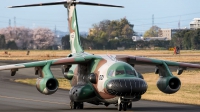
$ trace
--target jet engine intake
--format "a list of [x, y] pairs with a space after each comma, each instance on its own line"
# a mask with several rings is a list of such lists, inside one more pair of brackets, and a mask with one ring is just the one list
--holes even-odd
[[164, 93], [171, 94], [175, 93], [176, 92], [180, 89], [181, 85], [181, 80], [180, 82], [179, 78], [172, 76], [174, 77], [170, 76], [168, 77], [160, 77], [160, 78], [157, 83], [157, 85], [158, 89]]
[[38, 78], [36, 82], [36, 86], [37, 90], [43, 94], [48, 95], [52, 94], [56, 92], [58, 88], [58, 83], [57, 79], [53, 78]]

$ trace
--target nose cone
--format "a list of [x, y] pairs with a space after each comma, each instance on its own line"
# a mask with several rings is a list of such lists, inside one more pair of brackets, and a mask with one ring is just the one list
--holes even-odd
[[147, 85], [146, 83], [143, 79], [137, 78], [133, 78], [135, 79], [113, 79], [109, 81], [106, 85], [106, 89], [108, 93], [112, 95], [123, 96], [134, 96], [141, 95], [145, 93], [147, 89]]

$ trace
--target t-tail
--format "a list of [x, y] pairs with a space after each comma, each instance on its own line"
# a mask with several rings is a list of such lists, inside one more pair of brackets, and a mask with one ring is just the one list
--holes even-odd
[[26, 5], [14, 6], [8, 7], [11, 8], [25, 7], [40, 6], [57, 5], [61, 5], [63, 4], [68, 10], [68, 23], [70, 35], [70, 45], [72, 53], [79, 53], [84, 52], [82, 47], [81, 46], [79, 31], [77, 18], [76, 5], [85, 5], [98, 6], [115, 7], [123, 8], [123, 6], [112, 5], [96, 3], [89, 2], [85, 2], [73, 0], [64, 0], [66, 1], [54, 2], [46, 3], [32, 4]]

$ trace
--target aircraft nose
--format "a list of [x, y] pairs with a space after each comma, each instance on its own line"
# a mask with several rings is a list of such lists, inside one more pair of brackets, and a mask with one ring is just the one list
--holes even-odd
[[134, 96], [141, 95], [145, 93], [147, 89], [147, 84], [143, 79], [137, 78], [133, 78], [135, 79], [113, 79], [109, 81], [106, 85], [106, 89], [108, 93], [112, 95], [123, 96]]

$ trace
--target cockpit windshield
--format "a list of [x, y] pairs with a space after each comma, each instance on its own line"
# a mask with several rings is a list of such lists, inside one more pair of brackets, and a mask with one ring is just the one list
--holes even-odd
[[123, 70], [116, 70], [115, 73], [115, 75], [121, 75], [125, 74], [125, 71]]
[[125, 75], [129, 75], [136, 76], [136, 72], [133, 67], [126, 63], [119, 63], [121, 64], [117, 63], [115, 66], [115, 63], [112, 67], [111, 65], [109, 72], [108, 70], [108, 76], [116, 76]]

